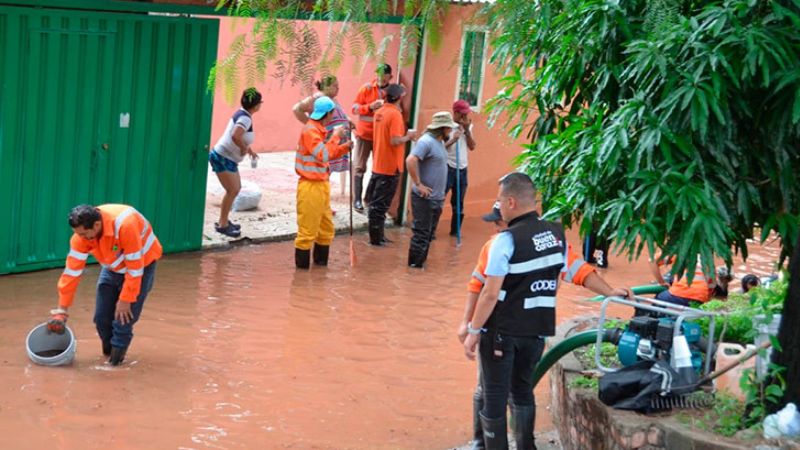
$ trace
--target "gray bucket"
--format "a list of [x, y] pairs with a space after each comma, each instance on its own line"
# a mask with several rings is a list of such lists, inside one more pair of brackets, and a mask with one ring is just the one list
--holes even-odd
[[46, 323], [42, 323], [31, 330], [28, 335], [26, 341], [27, 354], [32, 361], [37, 364], [51, 366], [67, 365], [72, 363], [76, 352], [77, 342], [70, 328], [66, 327], [65, 333], [61, 334], [52, 333], [48, 331]]

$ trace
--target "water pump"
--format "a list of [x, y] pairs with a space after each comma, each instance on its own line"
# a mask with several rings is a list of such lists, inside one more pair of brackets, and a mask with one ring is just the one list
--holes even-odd
[[[640, 360], [663, 360], [670, 361], [676, 322], [673, 317], [655, 317], [647, 315], [632, 318], [625, 329], [619, 333], [619, 337], [616, 343], [618, 357], [623, 366], [629, 366]], [[703, 361], [700, 349], [701, 337], [701, 328], [697, 323], [683, 321], [681, 325], [680, 334], [686, 337], [686, 341], [690, 345], [692, 365], [699, 372]]]

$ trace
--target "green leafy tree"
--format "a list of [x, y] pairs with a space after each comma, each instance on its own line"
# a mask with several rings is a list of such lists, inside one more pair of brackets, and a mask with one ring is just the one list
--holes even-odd
[[[783, 349], [800, 349], [800, 329], [794, 325], [800, 317], [800, 251], [797, 247], [800, 217], [800, 0], [499, 0], [485, 11], [493, 29], [491, 60], [502, 75], [502, 90], [487, 106], [493, 117], [515, 137], [527, 133], [531, 140], [517, 160], [540, 188], [548, 216], [579, 225], [584, 234], [596, 226], [632, 257], [659, 251], [676, 257], [675, 270], [679, 273], [701, 261], [705, 274], [712, 274], [715, 256], [731, 264], [734, 251], [747, 258], [748, 241], [776, 236], [782, 247], [781, 263], [796, 250], [790, 268], [792, 275], [779, 338]], [[787, 351], [778, 353], [776, 362], [787, 366], [787, 401], [800, 401], [800, 353]]]
[[[370, 61], [385, 62], [388, 44], [396, 37], [400, 42], [400, 63], [405, 66], [414, 64], [425, 29], [430, 44], [435, 49], [441, 40], [440, 30], [449, 2], [444, 0], [307, 0], [218, 0], [217, 8], [226, 10], [231, 17], [254, 19], [253, 32], [239, 34], [231, 44], [226, 55], [220, 59], [210, 73], [208, 83], [210, 89], [220, 86], [229, 102], [243, 86], [250, 86], [265, 79], [268, 74], [282, 80], [288, 79], [293, 85], [299, 85], [308, 92], [312, 91], [313, 81], [319, 75], [335, 74], [339, 70], [348, 50], [358, 63], [355, 69], [362, 69]], [[377, 39], [371, 24], [386, 21], [390, 16], [402, 18], [398, 37], [390, 33]], [[327, 20], [330, 24], [327, 36], [318, 36], [315, 30], [308, 25], [308, 20]]]

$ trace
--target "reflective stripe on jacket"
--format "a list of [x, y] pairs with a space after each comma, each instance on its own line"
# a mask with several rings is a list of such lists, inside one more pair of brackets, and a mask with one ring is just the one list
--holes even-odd
[[345, 144], [339, 144], [339, 136], [332, 136], [330, 140], [326, 140], [327, 132], [326, 128], [318, 121], [310, 119], [303, 129], [298, 145], [295, 161], [295, 171], [302, 178], [313, 181], [327, 181], [329, 177], [329, 161], [339, 158], [349, 151], [349, 146]]
[[[584, 261], [580, 255], [573, 251], [571, 244], [568, 244], [567, 259], [567, 263], [561, 274], [561, 279], [565, 281], [579, 286], [583, 286], [585, 280], [588, 275], [596, 271], [594, 267]], [[480, 252], [478, 261], [471, 275], [467, 288], [468, 292], [478, 293], [481, 291], [486, 281], [486, 274], [485, 272], [488, 261], [488, 254], [492, 243], [497, 235], [495, 234], [485, 243]]]
[[353, 114], [359, 117], [356, 123], [356, 134], [359, 138], [370, 141], [373, 141], [373, 124], [375, 111], [370, 109], [370, 105], [377, 100], [383, 98], [383, 93], [378, 84], [376, 79], [371, 83], [366, 84], [360, 88], [355, 99], [352, 109]]
[[66, 259], [66, 266], [58, 282], [59, 306], [68, 307], [72, 304], [86, 262], [90, 253], [105, 268], [119, 274], [124, 274], [125, 278], [119, 299], [134, 304], [139, 294], [144, 268], [161, 257], [163, 250], [150, 224], [143, 215], [128, 205], [110, 204], [97, 206], [101, 213], [102, 229], [101, 234], [97, 239], [87, 240], [74, 233], [70, 240], [70, 250]]

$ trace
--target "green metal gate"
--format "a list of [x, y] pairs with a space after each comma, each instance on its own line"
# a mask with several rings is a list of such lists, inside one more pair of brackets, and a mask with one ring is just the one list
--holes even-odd
[[68, 211], [76, 204], [126, 203], [135, 206], [151, 221], [166, 251], [171, 252], [199, 249], [201, 244], [207, 169], [206, 156], [210, 133], [213, 95], [206, 90], [207, 75], [217, 55], [218, 20], [110, 12], [0, 7], [0, 218], [0, 273], [19, 272], [63, 265], [71, 232], [66, 222]]

